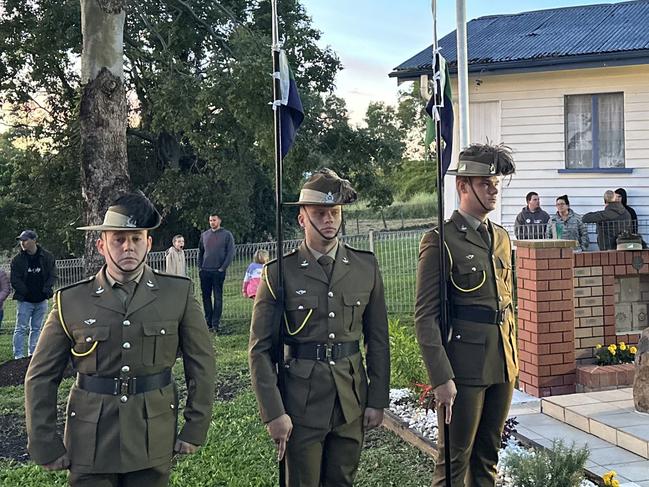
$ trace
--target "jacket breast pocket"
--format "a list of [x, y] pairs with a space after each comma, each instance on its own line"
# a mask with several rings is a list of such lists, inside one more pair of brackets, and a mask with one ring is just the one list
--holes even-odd
[[480, 379], [482, 376], [482, 371], [485, 366], [486, 340], [486, 334], [481, 330], [463, 329], [456, 327], [451, 338], [448, 349], [450, 362], [456, 379]]
[[99, 326], [95, 325], [89, 326], [84, 325], [84, 327], [75, 328], [71, 330], [74, 343], [72, 347], [71, 352], [74, 358], [75, 365], [79, 372], [86, 374], [92, 374], [97, 372], [98, 364], [98, 356], [103, 351], [99, 349], [103, 343], [110, 337], [110, 326]]
[[304, 416], [311, 387], [311, 375], [315, 365], [315, 361], [309, 360], [291, 359], [287, 365], [285, 379], [286, 379], [284, 404], [288, 414], [300, 417]]
[[458, 291], [466, 293], [470, 292], [474, 292], [480, 289], [484, 284], [486, 280], [486, 270], [484, 264], [479, 262], [462, 262], [460, 263], [456, 263], [451, 274], [451, 281], [453, 285]]
[[93, 466], [96, 448], [97, 427], [102, 407], [101, 399], [96, 396], [92, 397], [90, 393], [72, 387], [66, 411], [66, 420], [64, 436], [64, 443], [73, 465]]
[[286, 318], [286, 326], [287, 330], [290, 335], [295, 335], [299, 333], [307, 326], [309, 321], [318, 308], [318, 296], [302, 296], [300, 297], [295, 297], [287, 298], [285, 302]]
[[355, 322], [361, 324], [363, 313], [369, 301], [370, 293], [368, 292], [361, 292], [355, 293], [343, 293], [344, 312], [344, 322], [346, 330], [351, 330]]
[[147, 366], [160, 365], [171, 367], [175, 360], [178, 347], [178, 322], [174, 321], [159, 321], [142, 323], [143, 336], [142, 347], [142, 363]]
[[173, 385], [169, 385], [164, 388], [145, 393], [146, 420], [147, 428], [147, 447], [150, 460], [166, 456], [171, 456], [176, 437], [177, 417], [176, 418], [177, 402]]

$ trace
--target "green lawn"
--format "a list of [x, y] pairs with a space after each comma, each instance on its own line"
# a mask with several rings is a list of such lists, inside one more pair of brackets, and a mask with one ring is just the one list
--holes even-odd
[[[256, 402], [249, 385], [246, 354], [248, 323], [244, 320], [228, 324], [225, 331], [229, 334], [214, 337], [217, 356], [217, 383], [215, 389], [217, 397], [207, 443], [196, 455], [179, 459], [174, 466], [171, 485], [205, 487], [223, 486], [242, 487], [277, 485], [277, 471], [274, 459], [274, 448], [258, 416]], [[430, 485], [433, 461], [389, 432], [379, 429], [368, 434], [355, 485], [369, 487], [385, 486], [414, 487]], [[22, 464], [0, 460], [0, 486], [41, 487], [66, 485], [66, 474], [47, 474], [31, 463]], [[24, 415], [22, 386], [0, 388], [0, 414]], [[1, 335], [0, 340], [0, 362], [11, 357], [10, 335]], [[62, 404], [72, 382], [68, 378], [58, 399]], [[178, 363], [175, 377], [182, 377], [182, 365]], [[185, 391], [181, 383], [180, 392], [182, 397]]]

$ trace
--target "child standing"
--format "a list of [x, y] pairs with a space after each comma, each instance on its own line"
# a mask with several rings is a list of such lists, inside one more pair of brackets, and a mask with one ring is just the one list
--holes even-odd
[[253, 256], [253, 262], [248, 267], [245, 274], [242, 287], [242, 294], [246, 297], [254, 299], [260, 282], [263, 265], [268, 262], [269, 256], [269, 252], [263, 249], [258, 249]]

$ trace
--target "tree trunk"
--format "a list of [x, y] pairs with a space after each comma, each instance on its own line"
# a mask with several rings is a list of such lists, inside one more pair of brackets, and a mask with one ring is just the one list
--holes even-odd
[[[130, 189], [130, 179], [128, 169], [126, 132], [128, 115], [125, 88], [123, 82], [123, 56], [124, 0], [81, 0], [83, 44], [81, 69], [84, 86], [80, 106], [81, 174], [82, 192], [86, 225], [100, 223], [109, 204], [120, 194]], [[84, 257], [86, 275], [94, 274], [102, 264], [102, 259], [95, 247], [97, 232], [88, 232], [86, 236]]]

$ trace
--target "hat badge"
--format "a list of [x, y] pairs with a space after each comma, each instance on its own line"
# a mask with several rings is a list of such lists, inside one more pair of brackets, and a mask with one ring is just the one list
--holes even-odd
[[328, 203], [334, 202], [334, 196], [330, 190], [325, 196], [324, 201]]
[[495, 174], [496, 170], [496, 168], [494, 163], [493, 162], [490, 166], [490, 172], [491, 174]]
[[127, 227], [134, 228], [137, 226], [135, 217], [133, 216], [129, 216], [127, 219], [125, 226]]

